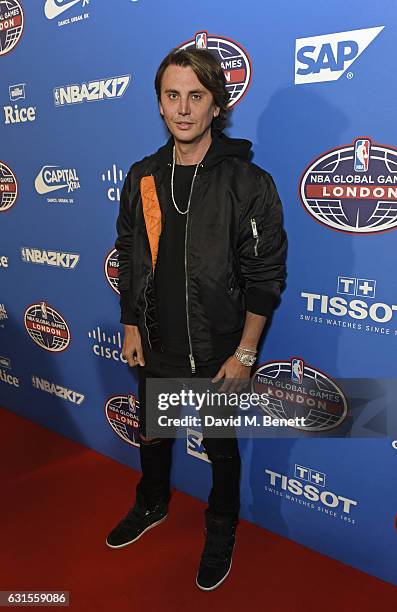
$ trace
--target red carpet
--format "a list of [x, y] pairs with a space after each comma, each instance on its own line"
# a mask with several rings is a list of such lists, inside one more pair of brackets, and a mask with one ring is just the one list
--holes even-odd
[[3, 494], [1, 508], [0, 590], [69, 590], [71, 599], [70, 609], [83, 612], [182, 611], [194, 612], [212, 610], [232, 612], [266, 610], [270, 612], [351, 611], [369, 612], [393, 609], [397, 603], [397, 589], [393, 586], [241, 520], [231, 574], [218, 590], [207, 593], [199, 591], [193, 582], [203, 542], [203, 503], [175, 491], [169, 519], [132, 545], [120, 550], [112, 550], [103, 543], [107, 533], [130, 507], [139, 473], [6, 410], [0, 409], [2, 438], [0, 468]]

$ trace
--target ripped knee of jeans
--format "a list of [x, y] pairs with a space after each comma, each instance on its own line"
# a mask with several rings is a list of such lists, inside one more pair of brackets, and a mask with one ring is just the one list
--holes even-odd
[[160, 444], [162, 441], [162, 439], [160, 438], [147, 438], [141, 434], [139, 434], [139, 440], [142, 445], [147, 446], [151, 446]]
[[213, 462], [217, 462], [240, 461], [240, 458], [237, 446], [227, 449], [219, 449], [217, 442], [213, 443], [212, 439], [203, 439], [203, 445], [207, 453], [209, 459]]

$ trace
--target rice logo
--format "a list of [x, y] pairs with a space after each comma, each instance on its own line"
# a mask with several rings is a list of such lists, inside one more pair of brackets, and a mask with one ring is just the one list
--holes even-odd
[[241, 100], [249, 88], [251, 80], [251, 61], [245, 49], [238, 43], [224, 36], [210, 35], [206, 31], [197, 32], [194, 38], [180, 45], [179, 49], [187, 49], [191, 47], [201, 48], [205, 48], [215, 55], [223, 69], [226, 81], [226, 87], [230, 96], [229, 107], [232, 107]]
[[21, 39], [24, 27], [24, 15], [22, 6], [19, 0], [0, 0], [0, 56], [8, 53], [14, 49]]
[[70, 341], [70, 331], [68, 325], [62, 315], [55, 309], [43, 301], [43, 302], [32, 304], [26, 310], [24, 316], [25, 327], [30, 337], [37, 345], [46, 350], [52, 352], [61, 352], [68, 348]]
[[[17, 103], [13, 106], [9, 105], [3, 107], [6, 125], [12, 124], [29, 123], [36, 121], [36, 107], [28, 106], [20, 107]], [[22, 84], [13, 85], [9, 87], [9, 93], [10, 101], [14, 102], [20, 99], [26, 99], [25, 86], [26, 84], [22, 83]]]
[[120, 293], [118, 286], [119, 279], [118, 276], [119, 265], [118, 254], [118, 250], [114, 249], [109, 252], [105, 259], [104, 270], [105, 276], [111, 288], [119, 295]]
[[365, 50], [384, 28], [384, 26], [376, 27], [304, 38], [297, 39], [295, 51], [295, 84], [334, 81], [340, 78], [353, 63]]
[[18, 185], [16, 177], [14, 173], [9, 166], [4, 163], [5, 162], [0, 161], [0, 212], [4, 212], [10, 209], [15, 203], [17, 199], [18, 195]]
[[348, 233], [365, 235], [392, 230], [397, 227], [397, 149], [391, 146], [375, 143], [371, 138], [359, 137], [350, 144], [341, 146], [322, 154], [309, 164], [301, 177], [299, 191], [300, 198], [305, 211], [318, 222], [331, 229]]
[[254, 372], [251, 381], [251, 391], [264, 398], [263, 402], [259, 401], [260, 406], [264, 412], [274, 418], [288, 418], [303, 417], [305, 424], [301, 426], [296, 425], [292, 426], [298, 430], [317, 432], [333, 429], [341, 425], [346, 419], [348, 412], [347, 400], [341, 388], [327, 375], [315, 368], [305, 363], [302, 359], [295, 357], [288, 361], [281, 361], [269, 362], [262, 365]]
[[117, 435], [124, 441], [134, 446], [139, 446], [139, 401], [135, 395], [132, 394], [128, 395], [116, 395], [109, 398], [105, 405], [105, 414], [109, 424]]

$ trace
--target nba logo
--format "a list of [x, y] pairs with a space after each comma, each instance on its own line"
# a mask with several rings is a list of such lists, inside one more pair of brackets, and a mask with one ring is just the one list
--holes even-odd
[[370, 141], [367, 139], [360, 139], [355, 142], [354, 157], [354, 170], [357, 172], [364, 172], [368, 170], [369, 159], [370, 149]]
[[46, 319], [48, 318], [46, 304], [43, 300], [43, 302], [41, 302], [40, 306], [43, 318]]
[[196, 34], [195, 39], [195, 45], [197, 49], [206, 49], [207, 47], [207, 33], [205, 32], [201, 32]]
[[304, 364], [303, 359], [293, 358], [291, 361], [291, 381], [300, 384], [303, 382]]
[[128, 395], [128, 402], [131, 413], [136, 414], [136, 398], [132, 395]]

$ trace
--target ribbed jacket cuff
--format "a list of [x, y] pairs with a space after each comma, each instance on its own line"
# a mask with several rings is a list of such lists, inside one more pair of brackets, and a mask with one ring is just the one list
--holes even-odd
[[130, 295], [129, 291], [120, 291], [120, 302], [121, 312], [120, 323], [128, 325], [137, 325], [138, 321], [131, 307], [129, 299]]
[[268, 317], [271, 315], [274, 309], [278, 302], [278, 297], [273, 294], [274, 293], [267, 292], [261, 289], [251, 287], [246, 290], [245, 299], [246, 310], [252, 313]]

